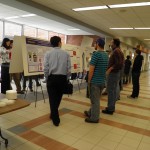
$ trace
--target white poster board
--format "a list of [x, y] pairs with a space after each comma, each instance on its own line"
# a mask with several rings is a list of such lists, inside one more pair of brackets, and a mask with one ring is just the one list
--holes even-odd
[[62, 46], [62, 50], [63, 49], [69, 53], [70, 54], [71, 62], [71, 73], [75, 73], [82, 72], [83, 71], [82, 64], [82, 52], [81, 47], [67, 44], [66, 44]]
[[[12, 59], [10, 64], [10, 68], [9, 72], [12, 73], [20, 73], [24, 71], [24, 75], [27, 76], [44, 74], [43, 70], [44, 68], [44, 56], [46, 52], [52, 49], [50, 46], [49, 41], [46, 41], [38, 39], [31, 38], [23, 36], [15, 36], [14, 38], [14, 42], [12, 52]], [[71, 62], [71, 73], [74, 73], [83, 72], [83, 70], [88, 70], [87, 63], [87, 57], [89, 57], [91, 51], [92, 53], [94, 49], [91, 47], [83, 47], [66, 44], [61, 46], [63, 47], [62, 48], [70, 54]]]
[[9, 73], [19, 73], [23, 72], [24, 68], [23, 70], [23, 63], [22, 50], [22, 46], [26, 44], [25, 43], [24, 39], [19, 36], [14, 36], [13, 43], [13, 47], [11, 51], [12, 51], [11, 54], [12, 52], [11, 57], [10, 66]]
[[[24, 70], [24, 75], [27, 76], [44, 74], [43, 70], [44, 68], [44, 53], [45, 55], [46, 51], [51, 50], [51, 48], [49, 42], [50, 41], [46, 41], [38, 39], [31, 38], [23, 36], [17, 37], [15, 35], [14, 40], [14, 44], [12, 52], [12, 60], [10, 66], [10, 73], [23, 72]], [[19, 64], [22, 67], [18, 67]]]

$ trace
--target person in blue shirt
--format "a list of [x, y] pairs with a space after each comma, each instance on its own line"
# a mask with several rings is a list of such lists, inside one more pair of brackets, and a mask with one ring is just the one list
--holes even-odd
[[65, 51], [61, 49], [62, 42], [61, 44], [61, 38], [58, 36], [54, 36], [50, 38], [50, 43], [53, 48], [53, 49], [49, 51], [45, 54], [44, 63], [44, 73], [47, 83], [47, 89], [49, 97], [50, 108], [51, 112], [50, 117], [51, 118], [53, 123], [55, 126], [59, 126], [60, 122], [59, 114], [58, 110], [63, 94], [64, 89], [67, 81], [67, 76], [71, 75], [70, 74], [71, 68], [71, 64], [70, 55]]

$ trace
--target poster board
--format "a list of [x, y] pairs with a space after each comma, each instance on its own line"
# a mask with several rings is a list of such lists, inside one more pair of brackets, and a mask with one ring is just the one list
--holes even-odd
[[19, 73], [23, 72], [23, 63], [22, 59], [23, 61], [22, 52], [22, 45], [24, 42], [24, 40], [19, 36], [14, 36], [13, 43], [13, 47], [11, 51], [12, 51], [10, 65], [9, 73]]
[[64, 44], [66, 45], [62, 45], [62, 49], [63, 49], [67, 52], [69, 53], [71, 61], [71, 73], [75, 73], [82, 72], [83, 71], [82, 62], [82, 51], [80, 46], [76, 46], [68, 44]]
[[[44, 53], [45, 55], [46, 51], [51, 50], [51, 48], [49, 42], [50, 41], [48, 41], [37, 39], [32, 38], [23, 36], [15, 36], [14, 39], [14, 44], [12, 52], [12, 59], [10, 64], [10, 68], [9, 72], [12, 73], [23, 72], [24, 70], [24, 75], [27, 76], [44, 74], [43, 70], [44, 68]], [[19, 64], [19, 68], [18, 66]]]
[[[14, 42], [12, 52], [12, 59], [10, 64], [10, 68], [9, 72], [12, 73], [20, 73], [24, 71], [24, 75], [27, 76], [44, 74], [43, 70], [44, 68], [44, 56], [46, 52], [52, 49], [50, 46], [49, 41], [22, 36], [15, 36], [14, 38]], [[62, 45], [62, 49], [63, 49], [70, 54], [71, 62], [71, 73], [74, 73], [83, 72], [83, 70], [88, 70], [87, 63], [87, 57], [89, 57], [90, 53], [93, 52], [94, 48], [90, 47], [84, 47], [66, 44]]]

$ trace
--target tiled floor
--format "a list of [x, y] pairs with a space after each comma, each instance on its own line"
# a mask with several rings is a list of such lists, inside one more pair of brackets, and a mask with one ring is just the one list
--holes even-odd
[[[55, 127], [52, 123], [49, 118], [49, 104], [47, 98], [45, 104], [42, 100], [37, 102], [37, 107], [34, 106], [34, 102], [29, 106], [25, 108], [12, 112], [5, 114], [0, 116], [0, 125], [3, 130], [3, 135], [8, 138], [9, 141], [8, 150], [75, 150], [140, 150], [150, 150], [150, 85], [150, 81], [149, 72], [142, 73], [140, 82], [141, 86], [140, 95], [138, 99], [134, 100], [127, 98], [127, 95], [130, 95], [132, 90], [132, 85], [130, 84], [125, 86], [123, 91], [121, 93], [121, 100], [117, 102], [116, 111], [114, 115], [110, 115], [100, 114], [100, 122], [96, 124], [89, 124], [84, 122], [84, 118], [83, 111], [88, 109], [90, 105], [89, 99], [85, 98], [85, 90], [77, 91], [71, 96], [64, 96], [60, 107], [61, 123], [59, 127]], [[107, 104], [107, 96], [101, 96], [101, 111]], [[0, 146], [0, 150], [6, 149], [3, 143]], [[45, 87], [44, 83], [43, 85], [44, 89]]]

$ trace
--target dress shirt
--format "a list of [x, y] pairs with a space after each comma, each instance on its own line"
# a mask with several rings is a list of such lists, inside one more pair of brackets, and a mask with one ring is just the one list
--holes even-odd
[[49, 75], [69, 75], [71, 70], [71, 62], [69, 54], [65, 51], [63, 50], [59, 47], [54, 47], [53, 49], [49, 51], [45, 54], [44, 63], [44, 74], [46, 79], [47, 79]]

